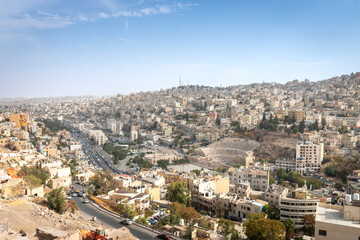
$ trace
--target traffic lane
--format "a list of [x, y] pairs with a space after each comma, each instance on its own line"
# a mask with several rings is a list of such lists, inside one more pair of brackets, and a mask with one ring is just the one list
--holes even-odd
[[76, 201], [77, 206], [78, 206], [80, 211], [85, 213], [88, 215], [97, 217], [97, 221], [101, 222], [109, 226], [114, 228], [127, 227], [134, 236], [142, 240], [143, 239], [153, 239], [156, 235], [157, 234], [147, 230], [135, 225], [125, 226], [120, 223], [120, 217], [115, 217], [107, 214], [99, 210], [89, 203], [82, 203], [81, 200], [82, 198], [77, 197], [71, 198]]

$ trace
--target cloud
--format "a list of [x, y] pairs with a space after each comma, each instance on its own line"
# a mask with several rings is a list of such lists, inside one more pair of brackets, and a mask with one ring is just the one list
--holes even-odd
[[89, 18], [84, 15], [85, 14], [79, 13], [75, 18], [76, 20], [83, 21], [89, 21]]
[[37, 16], [33, 16], [27, 13], [17, 17], [7, 18], [0, 20], [0, 28], [5, 29], [25, 29], [34, 28], [38, 29], [57, 28], [61, 28], [74, 23], [69, 17], [61, 17], [56, 14], [52, 14], [42, 11], [38, 11]]
[[168, 4], [158, 5], [147, 7], [142, 7], [135, 9], [119, 10], [107, 12], [101, 12], [97, 15], [101, 18], [107, 19], [109, 18], [130, 17], [136, 17], [149, 16], [161, 14], [169, 14], [182, 10], [187, 9], [193, 6], [197, 6], [197, 4], [187, 4], [176, 3], [172, 4]]
[[[102, 19], [106, 19], [126, 17], [127, 18], [149, 16], [163, 14], [170, 14], [181, 10], [185, 10], [193, 6], [197, 6], [197, 4], [185, 4], [174, 1], [166, 0], [159, 1], [155, 0], [151, 1], [147, 1], [131, 2], [126, 5], [123, 1], [121, 5], [117, 0], [94, 0], [94, 4], [87, 8], [82, 4], [70, 6], [70, 10], [63, 4], [45, 0], [0, 0], [0, 32], [5, 33], [9, 33], [9, 37], [19, 36], [27, 30], [39, 30], [57, 28], [63, 28], [81, 22], [91, 22]], [[124, 33], [126, 33], [129, 27], [127, 20], [125, 21]], [[0, 40], [9, 38], [2, 36]]]

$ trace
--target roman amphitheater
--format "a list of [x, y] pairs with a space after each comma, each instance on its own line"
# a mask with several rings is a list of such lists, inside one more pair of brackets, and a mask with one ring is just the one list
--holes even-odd
[[227, 138], [220, 141], [214, 143], [206, 147], [203, 147], [195, 150], [193, 155], [189, 158], [193, 163], [211, 168], [215, 168], [225, 166], [232, 166], [236, 164], [245, 165], [251, 163], [254, 159], [253, 155], [253, 151], [261, 145], [258, 142], [246, 139]]

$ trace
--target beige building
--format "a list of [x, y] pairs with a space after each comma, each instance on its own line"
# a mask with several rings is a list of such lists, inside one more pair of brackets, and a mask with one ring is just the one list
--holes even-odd
[[357, 206], [345, 205], [344, 207], [333, 205], [319, 204], [316, 214], [315, 223], [315, 240], [322, 240], [360, 240], [360, 223], [359, 225], [360, 216], [359, 218], [360, 208]]
[[296, 146], [296, 155], [297, 163], [296, 161], [297, 168], [296, 172], [301, 173], [305, 173], [309, 171], [312, 172], [312, 171], [316, 171], [320, 169], [324, 154], [324, 144], [322, 143], [316, 144], [312, 142], [298, 142]]
[[292, 119], [294, 118], [298, 123], [298, 121], [302, 121], [306, 119], [306, 111], [300, 110], [290, 110], [289, 112], [288, 110], [288, 114], [291, 120]]
[[347, 134], [343, 134], [342, 136], [342, 140], [341, 142], [343, 146], [344, 144], [344, 147], [348, 149], [352, 149], [356, 147], [357, 136], [356, 138], [353, 133], [349, 133]]
[[262, 170], [246, 168], [240, 168], [238, 169], [234, 168], [228, 171], [230, 183], [234, 184], [238, 184], [244, 182], [249, 182], [252, 189], [260, 191], [265, 191], [269, 186], [269, 171], [267, 170]]

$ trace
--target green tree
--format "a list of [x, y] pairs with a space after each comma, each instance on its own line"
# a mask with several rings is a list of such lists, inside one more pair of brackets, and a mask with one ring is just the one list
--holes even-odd
[[199, 169], [195, 169], [190, 172], [196, 173], [195, 174], [196, 176], [200, 176], [201, 171]]
[[169, 185], [167, 189], [168, 191], [169, 196], [169, 200], [172, 202], [177, 202], [186, 206], [189, 206], [190, 204], [190, 198], [188, 194], [188, 190], [186, 188], [185, 183], [174, 182]]
[[42, 184], [42, 180], [37, 177], [33, 175], [27, 175], [29, 176], [25, 176], [24, 179], [26, 181], [26, 185], [31, 190], [31, 194], [32, 196], [32, 191], [33, 189], [41, 186]]
[[148, 223], [145, 217], [139, 217], [136, 221], [136, 222], [146, 226], [148, 226]]
[[261, 239], [272, 240], [281, 240], [284, 238], [285, 232], [285, 227], [280, 221], [276, 220], [272, 220], [265, 217], [266, 215], [265, 213], [261, 213], [259, 214], [249, 214], [247, 219], [243, 225], [245, 229], [245, 233], [248, 239], [251, 240], [257, 240]]
[[137, 211], [134, 205], [132, 204], [125, 204], [124, 206], [124, 210], [123, 212], [124, 216], [132, 220], [134, 217], [138, 215]]
[[62, 188], [57, 188], [51, 191], [46, 195], [48, 202], [50, 208], [55, 210], [57, 212], [61, 212], [63, 208], [63, 206], [66, 200], [64, 195], [63, 192], [63, 188], [61, 187]]
[[337, 172], [337, 170], [336, 166], [332, 164], [333, 165], [330, 165], [325, 168], [325, 172], [327, 176], [334, 177], [336, 176]]
[[284, 219], [283, 223], [285, 227], [286, 231], [285, 238], [286, 240], [290, 240], [293, 236], [294, 235], [295, 227], [294, 223], [292, 219], [289, 218], [285, 220]]
[[280, 219], [280, 209], [278, 208], [274, 205], [265, 205], [263, 208], [263, 212], [267, 214], [268, 218], [278, 220]]
[[238, 233], [236, 229], [235, 228], [235, 223], [232, 221], [228, 219], [226, 219], [221, 218], [218, 222], [218, 227], [217, 229], [218, 233], [222, 235], [226, 238], [227, 238], [230, 236], [231, 239], [236, 239], [234, 238], [238, 236]]
[[302, 120], [299, 125], [299, 131], [300, 133], [304, 133], [305, 127], [305, 122], [306, 121]]
[[169, 169], [167, 168], [169, 164], [169, 160], [159, 160], [158, 162], [157, 160], [157, 165], [163, 169], [165, 170]]
[[348, 133], [348, 128], [346, 126], [342, 126], [342, 127], [338, 129], [338, 131], [341, 135], [342, 134]]
[[43, 185], [45, 185], [47, 180], [49, 179], [50, 175], [46, 170], [42, 168], [38, 168], [34, 166], [30, 167], [24, 166], [23, 165], [17, 175], [21, 177], [24, 177], [29, 175], [33, 175], [41, 180]]

